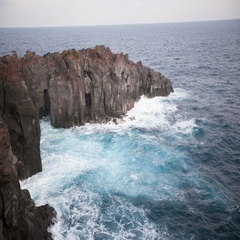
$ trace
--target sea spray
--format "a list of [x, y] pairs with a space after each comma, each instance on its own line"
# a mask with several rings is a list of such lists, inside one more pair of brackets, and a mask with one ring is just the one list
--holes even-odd
[[[41, 145], [41, 150], [43, 162], [43, 172], [36, 175], [22, 182], [22, 187], [28, 188], [37, 204], [50, 203], [58, 212], [58, 223], [52, 228], [52, 232], [56, 239], [165, 239], [169, 238], [168, 230], [165, 223], [152, 221], [148, 216], [150, 210], [144, 207], [144, 202], [165, 201], [184, 201], [184, 192], [179, 189], [179, 182], [186, 181], [193, 182], [195, 179], [191, 164], [186, 161], [188, 148], [181, 147], [190, 141], [199, 144], [192, 134], [193, 129], [197, 127], [194, 119], [184, 120], [175, 118], [180, 116], [177, 103], [187, 98], [188, 94], [183, 94], [181, 89], [177, 89], [174, 94], [167, 98], [158, 97], [151, 99], [143, 97], [136, 103], [134, 108], [128, 112], [119, 124], [110, 123], [104, 124], [88, 124], [84, 126], [70, 129], [55, 129], [50, 126], [49, 119], [42, 120], [41, 127], [42, 132]], [[142, 200], [143, 204], [137, 203]]]

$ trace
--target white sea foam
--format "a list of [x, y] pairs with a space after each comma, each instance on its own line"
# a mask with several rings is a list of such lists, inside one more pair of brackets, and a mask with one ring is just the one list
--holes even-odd
[[[40, 124], [42, 128], [41, 149], [43, 164], [43, 172], [21, 182], [22, 187], [29, 189], [37, 205], [48, 203], [58, 211], [58, 222], [51, 229], [54, 239], [59, 240], [66, 239], [70, 240], [77, 239], [95, 239], [97, 235], [104, 239], [108, 238], [115, 239], [168, 239], [167, 229], [163, 226], [159, 226], [149, 220], [144, 209], [140, 206], [134, 206], [127, 198], [134, 199], [140, 196], [158, 200], [181, 198], [181, 193], [174, 184], [179, 182], [177, 176], [173, 175], [169, 166], [173, 168], [179, 158], [178, 153], [172, 152], [171, 144], [166, 146], [164, 136], [175, 138], [180, 134], [188, 134], [191, 138], [191, 131], [196, 125], [194, 119], [176, 121], [175, 116], [178, 110], [177, 101], [186, 98], [186, 94], [177, 91], [167, 98], [158, 97], [151, 99], [143, 97], [136, 103], [134, 108], [128, 112], [119, 124], [88, 124], [84, 126], [70, 129], [53, 129], [48, 122], [44, 121]], [[180, 167], [187, 169], [183, 163], [179, 162]], [[157, 130], [161, 134], [154, 134]]]
[[[119, 197], [114, 197], [110, 198], [111, 203], [108, 207], [107, 212], [107, 216], [102, 216], [101, 211], [102, 200], [100, 196], [91, 192], [83, 192], [78, 190], [69, 188], [65, 195], [69, 196], [59, 211], [66, 212], [64, 217], [69, 219], [62, 226], [57, 225], [58, 233], [54, 227], [52, 232], [56, 238], [60, 240], [65, 239], [78, 239], [82, 236], [83, 239], [96, 239], [97, 236], [102, 239], [110, 238], [113, 239], [140, 239], [159, 239], [165, 235], [167, 231], [163, 226], [162, 229], [149, 221], [147, 219], [145, 211], [130, 204]], [[59, 235], [59, 232], [63, 233], [65, 232], [64, 236]]]
[[191, 134], [194, 128], [198, 126], [197, 125], [195, 122], [195, 119], [191, 119], [189, 120], [181, 121], [177, 122], [172, 126], [173, 130], [179, 133], [187, 134]]
[[108, 131], [117, 132], [123, 132], [124, 129], [135, 128], [153, 129], [170, 130], [178, 130], [171, 127], [173, 123], [171, 121], [175, 119], [175, 114], [178, 110], [177, 102], [185, 99], [189, 97], [189, 94], [185, 92], [181, 89], [176, 89], [174, 93], [167, 97], [157, 97], [150, 99], [144, 96], [142, 96], [140, 100], [134, 104], [134, 108], [127, 112], [126, 116], [122, 119], [118, 119], [117, 124], [114, 122], [110, 122], [106, 124], [87, 124], [83, 127], [76, 128], [80, 132], [84, 134], [92, 134], [96, 132], [110, 132]]

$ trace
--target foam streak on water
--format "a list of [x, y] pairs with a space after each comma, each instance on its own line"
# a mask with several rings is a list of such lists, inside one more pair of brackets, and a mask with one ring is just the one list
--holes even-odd
[[[56, 209], [58, 213], [57, 223], [51, 230], [55, 239], [171, 239], [172, 233], [169, 224], [174, 218], [174, 209], [170, 209], [173, 203], [182, 208], [184, 213], [193, 216], [196, 210], [186, 198], [189, 190], [199, 197], [205, 194], [212, 194], [212, 201], [223, 201], [218, 190], [206, 185], [188, 154], [192, 149], [201, 147], [205, 144], [194, 137], [194, 133], [201, 130], [196, 123], [196, 119], [185, 119], [178, 108], [177, 102], [185, 101], [189, 95], [179, 88], [175, 92], [168, 98], [157, 97], [152, 99], [142, 97], [132, 110], [117, 125], [113, 123], [103, 124], [89, 124], [85, 126], [68, 129], [53, 129], [48, 121], [44, 119], [41, 123], [42, 136], [41, 141], [41, 149], [43, 164], [43, 172], [36, 175], [22, 182], [22, 187], [29, 189], [37, 205], [48, 203]], [[169, 221], [161, 221], [161, 215], [167, 211], [173, 211], [168, 215]], [[185, 235], [189, 237], [195, 236], [193, 233]], [[164, 211], [158, 217], [158, 211]]]

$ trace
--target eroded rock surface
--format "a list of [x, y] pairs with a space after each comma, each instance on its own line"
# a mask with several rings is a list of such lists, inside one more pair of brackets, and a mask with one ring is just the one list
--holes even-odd
[[19, 58], [15, 53], [11, 56], [5, 56], [0, 58], [0, 114], [9, 127], [9, 131], [13, 152], [16, 156], [18, 160], [17, 168], [19, 178], [22, 179], [41, 171], [41, 163], [39, 146], [40, 144], [40, 133], [39, 120], [44, 116], [50, 115], [51, 123], [54, 127], [61, 127], [66, 128], [78, 125], [83, 125], [87, 122], [103, 122], [107, 121], [111, 118], [117, 118], [122, 116], [135, 105], [134, 104], [143, 94], [149, 97], [160, 96], [168, 96], [173, 90], [171, 81], [159, 73], [147, 67], [143, 66], [141, 62], [134, 63], [128, 59], [128, 56], [121, 53], [113, 54], [110, 49], [104, 46], [97, 46], [93, 49], [85, 49], [78, 51], [74, 50], [66, 50], [61, 53], [49, 53], [41, 57], [32, 52], [26, 52], [25, 56]]
[[0, 212], [0, 239], [8, 240], [13, 239], [26, 240], [51, 239], [51, 235], [47, 231], [48, 226], [52, 224], [52, 220], [56, 214], [53, 208], [47, 205], [36, 207], [27, 190], [21, 190], [18, 180], [26, 178], [42, 170], [40, 154], [40, 131], [39, 118], [50, 115], [52, 126], [66, 128], [78, 125], [83, 125], [87, 122], [105, 122], [112, 118], [119, 118], [125, 114], [143, 94], [149, 97], [160, 96], [167, 96], [173, 91], [171, 81], [159, 73], [147, 67], [143, 66], [141, 62], [135, 63], [129, 60], [127, 55], [120, 53], [115, 55], [106, 46], [97, 46], [93, 49], [86, 49], [79, 51], [73, 50], [67, 50], [60, 53], [49, 53], [41, 57], [32, 52], [28, 52], [20, 59], [15, 52], [10, 56], [4, 56], [0, 58]]
[[[53, 127], [71, 127], [75, 125], [81, 125], [87, 122], [99, 122], [108, 120], [111, 117], [120, 117], [133, 107], [134, 104], [142, 94], [152, 97], [157, 96], [165, 96], [173, 91], [171, 83], [168, 79], [151, 69], [142, 65], [141, 62], [135, 63], [129, 60], [127, 55], [121, 54], [113, 54], [108, 47], [98, 46], [93, 49], [87, 49], [79, 51], [73, 50], [68, 50], [61, 53], [50, 53], [42, 57], [28, 51], [23, 58], [18, 59], [19, 69], [15, 74], [23, 79], [30, 97], [35, 108], [38, 112], [39, 117], [50, 114]], [[6, 66], [10, 66], [7, 62]]]
[[54, 209], [48, 205], [36, 207], [27, 189], [21, 190], [19, 183], [17, 172], [17, 157], [13, 154], [7, 125], [0, 115], [0, 240], [9, 240], [13, 239], [20, 240], [35, 240], [52, 239], [51, 234], [47, 231], [49, 226], [53, 224], [53, 219], [55, 218], [56, 214]]
[[0, 113], [8, 127], [11, 140], [12, 149], [18, 160], [16, 167], [17, 167], [19, 179], [22, 179], [37, 173], [42, 170], [40, 155], [40, 135], [39, 116], [30, 96], [26, 83], [22, 75], [22, 64], [20, 59], [15, 55], [0, 58]]

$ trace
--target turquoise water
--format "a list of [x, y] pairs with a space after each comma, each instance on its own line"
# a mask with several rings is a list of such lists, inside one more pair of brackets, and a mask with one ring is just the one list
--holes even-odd
[[[55, 129], [51, 127], [48, 119], [43, 120], [41, 124], [42, 132], [41, 148], [44, 168], [43, 172], [25, 181], [23, 186], [30, 190], [39, 205], [47, 202], [55, 207], [58, 213], [58, 223], [52, 230], [56, 239], [192, 239], [211, 234], [216, 237], [218, 229], [208, 229], [210, 221], [219, 226], [233, 221], [231, 213], [238, 214], [238, 208], [229, 196], [223, 191], [224, 185], [216, 179], [202, 171], [202, 166], [194, 159], [195, 153], [208, 148], [208, 143], [205, 139], [204, 119], [187, 118], [182, 116], [183, 112], [179, 108], [179, 103], [189, 101], [191, 94], [186, 92], [182, 89], [175, 89], [175, 93], [167, 98], [160, 97], [152, 99], [142, 98], [128, 114], [117, 125], [113, 123], [103, 124], [89, 124], [85, 126], [68, 129]], [[209, 166], [210, 172], [217, 176], [219, 174], [214, 167]]]
[[9, 54], [14, 48], [21, 56], [28, 49], [44, 54], [50, 51], [60, 51], [66, 48], [74, 48], [79, 49], [104, 44], [110, 47], [113, 52], [129, 53], [129, 58], [135, 61], [141, 60], [145, 64], [161, 72], [172, 80], [175, 92], [168, 97], [150, 99], [142, 98], [123, 120], [119, 120], [118, 124], [110, 123], [101, 125], [93, 124], [67, 129], [55, 129], [50, 126], [48, 118], [41, 121], [41, 152], [44, 171], [22, 182], [22, 187], [29, 189], [37, 205], [48, 203], [56, 208], [58, 215], [57, 223], [51, 230], [55, 240], [96, 239], [205, 239], [240, 239], [240, 189], [239, 185], [240, 171], [240, 20], [210, 22], [121, 26], [25, 29], [0, 29], [0, 55]]
[[34, 197], [38, 204], [43, 204], [46, 200], [58, 210], [60, 220], [54, 229], [57, 239], [76, 239], [80, 237], [87, 239], [167, 239], [171, 236], [165, 223], [160, 223], [154, 208], [154, 204], [176, 204], [176, 207], [184, 207], [183, 212], [191, 216], [195, 209], [190, 205], [183, 206], [187, 198], [185, 190], [198, 190], [200, 195], [206, 192], [216, 201], [222, 201], [220, 197], [216, 197], [213, 193], [222, 195], [217, 189], [211, 188], [207, 189], [201, 176], [188, 155], [189, 151], [204, 147], [204, 142], [194, 137], [203, 131], [196, 123], [196, 119], [188, 119], [177, 121], [177, 117], [180, 113], [176, 102], [187, 100], [188, 94], [181, 89], [176, 89], [174, 94], [167, 98], [160, 98], [148, 99], [143, 97], [127, 115], [123, 120], [119, 120], [118, 124], [110, 123], [102, 125], [98, 124], [89, 124], [85, 126], [68, 129], [53, 129], [47, 119], [43, 120], [41, 124], [42, 130], [42, 138], [41, 142], [43, 162], [43, 172], [25, 181], [24, 186], [34, 193]]

